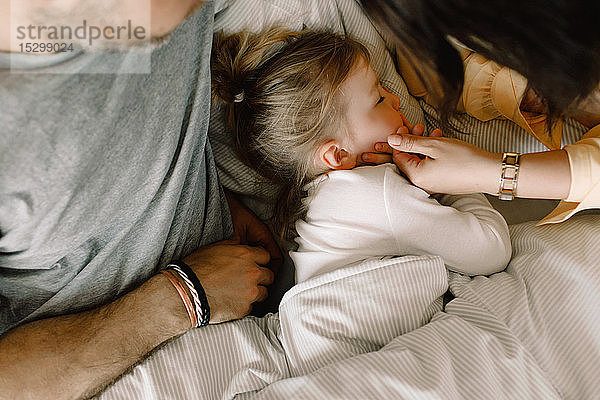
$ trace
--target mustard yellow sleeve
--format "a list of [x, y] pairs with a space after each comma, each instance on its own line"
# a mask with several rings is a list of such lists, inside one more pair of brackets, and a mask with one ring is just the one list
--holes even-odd
[[465, 73], [463, 90], [458, 107], [458, 111], [463, 111], [480, 120], [487, 121], [496, 118], [506, 118], [516, 123], [551, 150], [560, 149], [562, 130], [562, 122], [558, 121], [554, 127], [551, 135], [547, 132], [546, 115], [542, 114], [521, 112], [520, 107], [521, 101], [527, 89], [527, 79], [515, 71], [489, 60], [477, 53], [464, 49], [462, 53]]
[[[525, 119], [520, 114], [519, 107], [521, 100], [527, 88], [527, 80], [522, 76], [514, 71], [488, 59], [474, 52], [457, 42], [453, 42], [463, 61], [465, 73], [463, 91], [457, 107], [458, 111], [465, 112], [480, 120], [485, 121], [500, 117], [508, 118], [518, 123]], [[405, 51], [396, 50], [396, 63], [398, 71], [406, 83], [411, 95], [425, 98], [430, 104], [432, 99], [428, 90], [413, 67], [415, 61], [413, 56]], [[526, 121], [523, 126], [527, 126]]]
[[[519, 105], [527, 89], [527, 80], [515, 71], [503, 66], [467, 49], [463, 48], [461, 52], [465, 71], [463, 92], [458, 108], [476, 118], [485, 121], [495, 118], [508, 118], [519, 125], [550, 149], [561, 149], [562, 121], [558, 122], [552, 129], [552, 135], [547, 131], [546, 115], [522, 112]], [[562, 222], [577, 212], [585, 209], [600, 208], [600, 125], [596, 125], [577, 143], [565, 147], [569, 158], [571, 177], [571, 184], [568, 198], [563, 201], [545, 218], [539, 224]]]
[[464, 85], [459, 108], [463, 107], [465, 112], [483, 121], [501, 117], [507, 118], [517, 122], [520, 102], [527, 88], [527, 80], [522, 76], [514, 71], [473, 52], [463, 51], [464, 72]]
[[592, 129], [579, 141], [571, 145], [565, 146], [569, 159], [571, 175], [571, 185], [569, 194], [566, 201], [577, 202], [591, 202], [595, 203], [595, 207], [600, 207], [600, 124]]
[[[460, 53], [463, 60], [464, 70], [464, 87], [456, 109], [483, 121], [488, 121], [495, 118], [506, 118], [516, 123], [542, 143], [549, 149], [556, 150], [561, 148], [562, 126], [562, 121], [557, 121], [552, 130], [552, 135], [547, 131], [546, 114], [522, 112], [520, 108], [521, 101], [527, 89], [528, 84], [527, 79], [515, 71], [488, 59], [456, 42], [455, 46]], [[412, 56], [405, 52], [397, 52], [396, 61], [399, 72], [403, 77], [411, 94], [417, 97], [422, 97], [429, 103], [435, 105], [432, 97], [412, 66]]]
[[564, 221], [576, 213], [586, 209], [600, 208], [600, 124], [593, 128], [579, 141], [564, 148], [568, 155], [570, 167], [571, 179], [571, 184], [568, 197], [565, 201], [561, 201], [555, 209], [537, 225], [542, 225], [548, 223], [556, 223]]

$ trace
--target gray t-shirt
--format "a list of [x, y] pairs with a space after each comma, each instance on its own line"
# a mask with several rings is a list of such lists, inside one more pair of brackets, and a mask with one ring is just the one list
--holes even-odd
[[[123, 54], [80, 53], [48, 64], [47, 57], [38, 60], [45, 73], [21, 73], [0, 68], [0, 334], [18, 323], [43, 317], [79, 311], [106, 303], [139, 285], [172, 259], [183, 257], [200, 246], [222, 239], [232, 233], [228, 208], [221, 189], [207, 136], [210, 105], [210, 51], [212, 39], [213, 6], [210, 2], [180, 25], [167, 43], [152, 52], [151, 74], [87, 73], [105, 65], [106, 70], [117, 71], [141, 60], [146, 50], [132, 49]], [[6, 65], [7, 54], [1, 54]]]

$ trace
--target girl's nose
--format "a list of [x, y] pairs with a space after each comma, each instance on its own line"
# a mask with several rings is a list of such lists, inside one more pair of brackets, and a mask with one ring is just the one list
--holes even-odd
[[400, 101], [399, 97], [395, 94], [391, 92], [385, 87], [383, 87], [384, 90], [391, 95], [391, 96], [393, 103], [392, 103], [394, 108], [399, 111]]

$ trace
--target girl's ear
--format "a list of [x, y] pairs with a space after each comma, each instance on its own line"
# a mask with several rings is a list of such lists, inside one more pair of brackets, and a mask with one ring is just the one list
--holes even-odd
[[336, 170], [341, 169], [353, 169], [356, 165], [356, 160], [352, 158], [351, 154], [346, 151], [336, 140], [331, 140], [321, 146], [318, 153], [319, 161], [328, 169]]

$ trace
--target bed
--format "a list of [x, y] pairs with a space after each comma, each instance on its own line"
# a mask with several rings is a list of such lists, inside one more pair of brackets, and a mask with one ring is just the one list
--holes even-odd
[[[600, 373], [595, 367], [600, 361], [600, 319], [596, 314], [600, 306], [600, 216], [593, 212], [581, 214], [562, 224], [537, 227], [534, 222], [556, 203], [549, 201], [513, 201], [500, 209], [510, 224], [513, 256], [505, 271], [486, 277], [470, 277], [448, 272], [439, 256], [380, 257], [371, 259], [313, 278], [293, 287], [293, 266], [288, 258], [269, 301], [257, 314], [237, 321], [193, 330], [163, 345], [96, 397], [100, 399], [545, 399], [591, 399], [600, 392]], [[233, 0], [216, 2], [215, 29], [238, 30], [245, 28], [256, 30], [276, 22], [297, 30], [305, 27], [347, 32], [365, 43], [374, 55], [374, 68], [384, 84], [401, 97], [401, 108], [411, 121], [427, 123], [424, 111], [434, 115], [435, 110], [411, 96], [396, 69], [383, 37], [363, 14], [357, 0]], [[210, 138], [223, 185], [236, 192], [263, 218], [269, 218], [274, 188], [235, 159], [219, 107], [215, 106], [211, 121]], [[543, 146], [509, 121], [497, 120], [484, 123], [465, 116], [464, 139], [489, 150], [527, 152], [544, 150]], [[586, 129], [571, 120], [565, 126], [563, 144], [573, 143]], [[455, 298], [445, 304], [444, 295], [449, 289]]]

